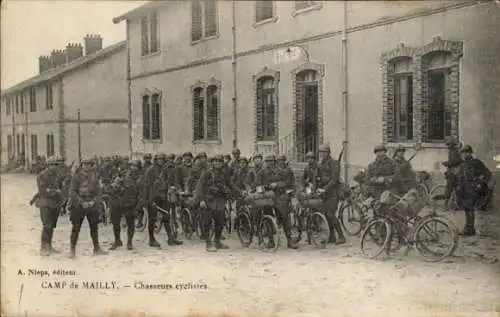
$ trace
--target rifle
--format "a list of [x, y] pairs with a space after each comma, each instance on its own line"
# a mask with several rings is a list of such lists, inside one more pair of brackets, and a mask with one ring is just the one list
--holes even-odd
[[415, 152], [408, 160], [409, 163], [418, 153], [421, 149], [422, 148], [420, 143], [417, 143], [415, 146]]
[[345, 150], [345, 146], [347, 142], [343, 142], [341, 152], [340, 151], [338, 159], [339, 163], [341, 161]]

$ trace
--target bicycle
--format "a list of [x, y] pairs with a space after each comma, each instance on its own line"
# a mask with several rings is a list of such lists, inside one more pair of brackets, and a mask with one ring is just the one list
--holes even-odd
[[320, 190], [313, 193], [308, 187], [305, 192], [298, 195], [299, 203], [297, 213], [291, 213], [292, 223], [292, 227], [296, 228], [299, 233], [295, 241], [300, 242], [302, 239], [302, 233], [304, 230], [307, 234], [307, 238], [308, 244], [312, 244], [315, 248], [325, 248], [330, 235], [330, 230], [328, 222], [324, 214], [320, 210], [319, 208], [324, 205], [324, 191]]
[[201, 229], [196, 228], [201, 225], [201, 221], [198, 212], [191, 212], [196, 208], [194, 205], [191, 194], [186, 192], [178, 192], [180, 199], [179, 207], [180, 209], [180, 219], [182, 230], [186, 239], [191, 239], [194, 233], [199, 231], [201, 236]]
[[231, 234], [232, 232], [232, 214], [234, 209], [233, 206], [235, 203], [235, 201], [231, 198], [226, 200], [225, 209], [225, 220], [226, 218], [225, 224], [225, 228], [228, 234]]
[[363, 194], [360, 186], [355, 185], [350, 187], [351, 190], [344, 201], [340, 202], [338, 210], [338, 218], [345, 232], [351, 236], [358, 236], [363, 229], [367, 221], [368, 213], [369, 209], [373, 209], [374, 200], [368, 200]]
[[160, 213], [158, 215], [157, 220], [155, 224], [155, 232], [157, 233], [161, 232], [161, 230], [163, 223], [163, 219], [165, 219], [165, 217], [170, 217], [169, 226], [172, 233], [172, 238], [176, 239], [178, 236], [178, 222], [175, 210], [175, 207], [171, 207], [170, 210], [166, 210], [159, 206], [155, 203], [153, 203], [153, 207], [157, 209]]
[[[418, 191], [414, 190], [409, 192], [402, 197], [400, 197], [388, 191], [384, 192], [381, 198], [382, 208], [380, 208], [381, 213], [377, 217], [368, 223], [361, 236], [361, 251], [366, 257], [373, 258], [379, 257], [383, 252], [387, 257], [390, 252], [397, 252], [402, 246], [406, 246], [405, 256], [411, 249], [415, 248], [427, 261], [438, 262], [449, 256], [453, 255], [458, 245], [458, 231], [448, 219], [442, 216], [437, 214], [436, 210], [430, 205], [425, 205], [424, 201], [418, 199]], [[444, 228], [444, 232], [450, 236], [451, 244], [442, 251], [433, 251], [424, 243], [429, 242], [439, 242], [438, 232], [434, 232], [436, 227], [442, 225]], [[374, 255], [369, 255], [366, 249], [366, 245], [369, 239], [373, 239], [378, 248]], [[428, 207], [432, 207], [430, 213], [422, 217], [417, 214], [421, 211], [421, 205]], [[430, 238], [420, 236], [426, 233]], [[413, 202], [411, 199], [412, 196], [417, 198]]]
[[279, 230], [277, 222], [277, 217], [275, 209], [275, 195], [273, 191], [265, 191], [265, 186], [257, 186], [255, 193], [244, 193], [245, 200], [248, 205], [241, 206], [235, 221], [237, 224], [237, 233], [242, 246], [248, 247], [252, 244], [254, 236], [258, 236], [258, 244], [264, 251], [275, 252], [280, 245]]

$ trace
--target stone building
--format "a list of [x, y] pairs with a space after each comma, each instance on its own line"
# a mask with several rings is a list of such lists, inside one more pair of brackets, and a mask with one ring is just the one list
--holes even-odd
[[492, 1], [345, 2], [327, 1], [228, 1], [195, 0], [185, 1], [152, 2], [116, 18], [114, 22], [126, 21], [129, 60], [132, 148], [135, 153], [158, 152], [206, 151], [210, 154], [230, 151], [236, 145], [246, 156], [257, 151], [286, 153], [293, 161], [300, 162], [307, 151], [316, 151], [320, 143], [329, 142], [336, 157], [344, 143], [347, 147], [344, 158], [345, 166], [355, 169], [368, 164], [373, 158], [372, 147], [382, 141], [393, 147], [401, 144], [410, 148], [421, 145], [421, 149], [412, 162], [416, 169], [437, 170], [438, 162], [446, 159], [445, 137], [452, 135], [473, 146], [477, 155], [493, 168], [493, 155], [500, 152], [499, 132], [500, 48], [500, 6]]
[[67, 162], [78, 161], [80, 155], [82, 158], [97, 155], [110, 155], [114, 153], [129, 154], [129, 144], [127, 136], [128, 127], [126, 65], [126, 42], [122, 42], [103, 48], [103, 39], [98, 35], [87, 35], [84, 39], [84, 46], [72, 42], [63, 50], [53, 50], [50, 56], [39, 56], [39, 74], [14, 86], [2, 91], [1, 128], [2, 153], [1, 158], [2, 164], [25, 157], [28, 163], [33, 161], [37, 155], [48, 157], [54, 155], [60, 155], [66, 158]]

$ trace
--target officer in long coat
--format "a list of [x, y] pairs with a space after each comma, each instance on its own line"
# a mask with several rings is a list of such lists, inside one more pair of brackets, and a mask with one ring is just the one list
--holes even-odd
[[[276, 195], [275, 204], [277, 215], [284, 229], [287, 240], [287, 247], [293, 249], [299, 248], [291, 238], [291, 228], [289, 214], [290, 200], [285, 191], [293, 188], [293, 181], [286, 173], [281, 173], [276, 167], [276, 159], [274, 155], [268, 155], [265, 160], [265, 167], [259, 170], [255, 184], [258, 186], [264, 186], [274, 191]], [[268, 247], [274, 247], [272, 244]]]
[[325, 192], [325, 200], [321, 209], [325, 215], [328, 221], [330, 229], [329, 243], [342, 244], [346, 241], [339, 221], [336, 215], [338, 204], [338, 193], [340, 181], [340, 163], [331, 157], [331, 152], [329, 144], [324, 144], [319, 147], [319, 160], [317, 172], [317, 179], [316, 184], [318, 189], [323, 189]]
[[[213, 159], [213, 167], [203, 172], [197, 186], [194, 197], [197, 204], [198, 202], [203, 213], [203, 236], [206, 240], [206, 245], [207, 251], [215, 251], [218, 249], [226, 249], [229, 247], [221, 242], [222, 231], [225, 223], [225, 203], [232, 193], [237, 191], [226, 171], [224, 169], [224, 161], [222, 155], [216, 155]], [[215, 224], [214, 237], [213, 244], [208, 234], [212, 220], [212, 218]]]
[[179, 164], [177, 168], [177, 172], [178, 186], [181, 191], [189, 192], [188, 183], [190, 176], [192, 165], [193, 156], [191, 152], [187, 152], [182, 155], [182, 163]]
[[446, 193], [445, 191], [446, 200], [445, 205], [449, 207], [449, 202], [453, 190], [456, 186], [458, 168], [462, 163], [462, 156], [460, 152], [458, 141], [453, 137], [450, 136], [446, 138], [445, 143], [448, 148], [448, 160], [442, 163], [446, 168], [445, 174], [446, 184]]
[[395, 150], [394, 157], [394, 161], [398, 167], [401, 179], [401, 184], [399, 188], [400, 190], [398, 195], [402, 195], [406, 194], [409, 190], [416, 188], [417, 184], [416, 179], [416, 174], [413, 169], [409, 161], [405, 159], [404, 155], [406, 151], [405, 147], [400, 146]]
[[475, 210], [479, 205], [487, 187], [492, 175], [490, 171], [481, 160], [473, 157], [473, 151], [471, 146], [465, 145], [461, 150], [463, 161], [459, 167], [457, 173], [456, 190], [458, 203], [460, 207], [464, 209], [466, 218], [466, 222], [462, 234], [466, 236], [472, 236], [476, 234], [475, 225]]
[[376, 199], [379, 199], [381, 195], [384, 191], [389, 190], [396, 194], [401, 192], [400, 185], [401, 187], [400, 178], [401, 180], [399, 169], [395, 162], [387, 156], [387, 148], [382, 144], [377, 146], [373, 149], [376, 156], [375, 161], [369, 164], [365, 176], [365, 183], [367, 186], [367, 193]]
[[155, 183], [158, 179], [163, 169], [164, 161], [164, 156], [161, 154], [154, 154], [154, 164], [147, 169], [144, 174], [143, 183], [143, 200], [147, 207], [148, 219], [148, 223], [149, 245], [151, 247], [160, 248], [161, 246], [155, 238], [154, 233], [155, 225], [157, 218], [157, 214], [158, 212], [154, 205], [157, 190], [155, 187]]
[[59, 252], [52, 247], [52, 242], [54, 230], [56, 227], [60, 211], [60, 207], [63, 201], [60, 178], [58, 172], [59, 162], [56, 157], [52, 157], [47, 160], [47, 168], [37, 175], [37, 180], [38, 194], [36, 200], [36, 205], [39, 209], [42, 226], [40, 255], [47, 256], [53, 253], [57, 253]]
[[205, 152], [201, 152], [197, 154], [196, 154], [189, 174], [187, 182], [188, 182], [188, 192], [193, 193], [195, 192], [198, 182], [203, 172], [208, 169], [207, 155]]
[[71, 196], [73, 207], [70, 217], [72, 224], [72, 229], [70, 241], [70, 258], [76, 258], [76, 246], [83, 221], [86, 217], [90, 228], [90, 233], [94, 248], [94, 255], [108, 254], [100, 248], [98, 236], [99, 209], [102, 204], [101, 199], [101, 195], [97, 172], [93, 168], [93, 163], [91, 159], [86, 159], [82, 161], [82, 170], [72, 177], [71, 188]]

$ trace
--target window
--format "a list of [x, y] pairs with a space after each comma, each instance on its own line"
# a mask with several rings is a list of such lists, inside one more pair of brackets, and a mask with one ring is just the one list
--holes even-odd
[[298, 10], [304, 9], [310, 7], [314, 5], [316, 3], [313, 1], [295, 1], [295, 9]]
[[32, 161], [35, 161], [37, 156], [38, 156], [38, 140], [37, 135], [31, 135], [31, 157]]
[[18, 134], [16, 135], [17, 141], [17, 154], [21, 156], [24, 156], [25, 150], [25, 135], [23, 134]]
[[219, 99], [219, 90], [218, 85], [212, 84], [207, 87], [205, 91], [201, 86], [193, 90], [193, 136], [195, 141], [219, 141], [219, 106], [220, 108]]
[[413, 140], [413, 88], [412, 90], [413, 83], [411, 74], [397, 74], [393, 76], [394, 88], [394, 136], [397, 141]]
[[159, 47], [158, 42], [159, 42], [158, 35], [158, 13], [153, 11], [148, 17], [144, 17], [141, 21], [141, 50], [142, 56], [144, 56], [155, 53], [159, 51]]
[[14, 147], [12, 135], [8, 135], [7, 138], [7, 145], [8, 157], [9, 159], [13, 157], [14, 151]]
[[24, 92], [21, 92], [20, 95], [20, 113], [23, 114], [24, 112], [24, 105], [25, 97]]
[[55, 153], [54, 148], [54, 135], [52, 134], [47, 134], [46, 137], [46, 144], [47, 150], [46, 148], [47, 156], [48, 157], [54, 156]]
[[259, 22], [267, 20], [272, 19], [274, 15], [274, 5], [273, 1], [265, 0], [257, 0], [255, 4], [256, 16], [256, 22]]
[[161, 94], [155, 93], [150, 96], [145, 94], [142, 98], [143, 126], [143, 140], [161, 140]]
[[257, 140], [262, 141], [275, 140], [276, 134], [275, 119], [276, 121], [276, 89], [274, 85], [274, 79], [271, 77], [262, 77], [257, 82], [257, 131]]
[[10, 98], [6, 98], [6, 115], [10, 115], [11, 111], [11, 100]]
[[446, 73], [443, 71], [432, 71], [428, 73], [427, 93], [428, 111], [427, 115], [428, 121], [428, 126], [427, 141], [443, 141], [449, 134], [448, 118], [445, 105], [446, 95]]
[[30, 89], [30, 112], [36, 112], [37, 108], [36, 101], [36, 88], [34, 87]]
[[192, 22], [192, 40], [193, 42], [201, 40], [207, 38], [213, 37], [217, 35], [218, 24], [217, 5], [216, 0], [191, 0]]
[[52, 85], [51, 83], [47, 83], [45, 87], [46, 106], [47, 111], [48, 110], [53, 109], [53, 96]]

